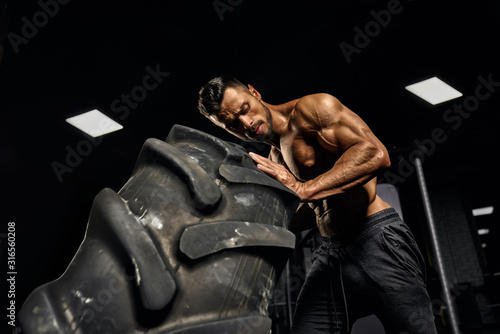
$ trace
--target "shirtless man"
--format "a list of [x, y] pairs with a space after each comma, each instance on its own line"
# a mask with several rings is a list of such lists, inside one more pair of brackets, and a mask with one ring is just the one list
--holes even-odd
[[436, 333], [434, 319], [423, 276], [424, 261], [409, 229], [394, 209], [376, 194], [376, 174], [390, 165], [388, 152], [362, 119], [329, 94], [313, 94], [275, 106], [264, 102], [260, 93], [250, 85], [246, 86], [234, 78], [224, 76], [211, 79], [199, 92], [199, 111], [216, 124], [243, 140], [264, 142], [271, 145], [269, 158], [250, 153], [259, 168], [298, 194], [302, 200], [289, 229], [295, 232], [317, 226], [323, 238], [323, 244], [315, 251], [313, 264], [299, 295], [293, 321], [292, 334], [348, 333], [355, 319], [375, 313], [383, 324], [387, 333]]

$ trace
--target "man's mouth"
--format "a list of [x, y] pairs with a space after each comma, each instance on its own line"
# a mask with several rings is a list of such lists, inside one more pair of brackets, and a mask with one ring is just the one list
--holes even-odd
[[256, 129], [254, 133], [256, 134], [254, 135], [259, 135], [262, 131], [262, 124], [260, 124]]
[[258, 140], [259, 135], [262, 133], [262, 123], [259, 124], [259, 125], [254, 128], [253, 127], [249, 129], [248, 130], [246, 134], [247, 138], [248, 138], [251, 140]]

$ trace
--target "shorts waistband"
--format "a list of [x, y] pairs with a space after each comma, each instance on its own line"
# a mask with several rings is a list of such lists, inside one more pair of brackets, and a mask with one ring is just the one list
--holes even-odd
[[[391, 223], [396, 220], [400, 220], [401, 219], [399, 215], [395, 209], [391, 207], [380, 211], [367, 217], [365, 223], [358, 227], [354, 233], [354, 238], [363, 234], [371, 230], [377, 226], [382, 223], [387, 224]], [[328, 237], [321, 236], [324, 243], [331, 243], [339, 246], [345, 241], [345, 237], [341, 234]]]
[[378, 212], [372, 215], [368, 216], [365, 223], [360, 227], [358, 233], [362, 233], [372, 229], [372, 228], [381, 223], [390, 223], [396, 220], [401, 219], [399, 215], [395, 209], [391, 207]]

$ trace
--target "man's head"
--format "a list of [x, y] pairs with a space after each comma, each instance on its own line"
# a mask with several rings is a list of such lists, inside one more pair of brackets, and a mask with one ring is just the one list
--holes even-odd
[[199, 111], [217, 125], [243, 140], [271, 141], [272, 137], [272, 119], [270, 109], [262, 103], [261, 94], [250, 85], [246, 86], [236, 79], [229, 76], [220, 76], [211, 80], [200, 89], [198, 105]]

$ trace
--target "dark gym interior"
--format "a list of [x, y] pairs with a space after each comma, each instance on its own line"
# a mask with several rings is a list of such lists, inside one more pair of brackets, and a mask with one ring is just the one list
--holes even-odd
[[[439, 333], [452, 333], [434, 256], [414, 159], [421, 158], [449, 282], [462, 333], [498, 333], [500, 329], [500, 243], [498, 183], [500, 131], [500, 82], [498, 37], [500, 32], [500, 4], [495, 0], [460, 1], [402, 0], [323, 0], [299, 1], [225, 0], [196, 1], [162, 0], [84, 1], [80, 0], [5, 1], [0, 8], [0, 141], [3, 198], [1, 220], [2, 266], [7, 273], [7, 222], [16, 222], [16, 281], [15, 302], [18, 309], [32, 289], [61, 276], [83, 240], [92, 201], [105, 186], [118, 191], [129, 177], [146, 138], [165, 139], [174, 123], [195, 128], [262, 154], [269, 152], [267, 146], [241, 142], [205, 119], [196, 109], [199, 87], [215, 76], [227, 74], [255, 87], [269, 103], [281, 103], [309, 94], [321, 92], [332, 94], [364, 119], [390, 153], [392, 166], [378, 181], [392, 185], [398, 192], [402, 213], [426, 258], [428, 287]], [[314, 233], [303, 233], [287, 270], [288, 281], [281, 280], [278, 288], [290, 292], [275, 299], [271, 307], [274, 333], [286, 333], [289, 325], [289, 308], [299, 289], [298, 285], [308, 267], [307, 257], [316, 246]], [[93, 138], [66, 122], [68, 118], [96, 108], [124, 127], [118, 131]], [[410, 93], [405, 86], [436, 76], [462, 93], [461, 97], [433, 105]], [[479, 208], [490, 208], [490, 214], [478, 215]]]

